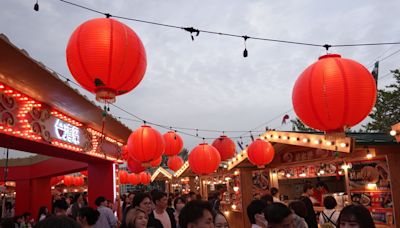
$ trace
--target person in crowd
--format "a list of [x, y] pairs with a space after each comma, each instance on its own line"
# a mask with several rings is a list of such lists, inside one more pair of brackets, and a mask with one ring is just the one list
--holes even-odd
[[133, 199], [135, 196], [136, 195], [132, 192], [130, 192], [123, 202], [123, 211], [132, 204]]
[[193, 200], [196, 200], [197, 196], [196, 198], [196, 193], [192, 191], [191, 190], [188, 194], [187, 198], [187, 202], [189, 202]]
[[322, 205], [323, 201], [323, 195], [328, 193], [329, 191], [327, 185], [322, 181], [318, 181], [316, 185], [316, 189], [314, 190], [313, 197], [316, 201], [319, 201], [315, 204], [319, 205]]
[[329, 224], [336, 225], [339, 215], [339, 211], [338, 213], [335, 209], [337, 205], [337, 203], [334, 197], [332, 196], [326, 196], [323, 201], [324, 209], [320, 214], [319, 217], [319, 224], [323, 225], [324, 224]]
[[129, 209], [127, 211], [125, 219], [123, 220], [120, 228], [144, 228], [148, 227], [148, 222], [149, 218], [147, 213], [141, 209], [136, 207], [129, 207]]
[[0, 227], [3, 228], [15, 228], [18, 226], [14, 223], [14, 219], [12, 218], [5, 218], [1, 220]]
[[179, 216], [179, 224], [180, 228], [214, 228], [212, 209], [211, 205], [206, 201], [198, 200], [193, 200], [189, 202], [188, 202], [182, 210]]
[[294, 224], [296, 228], [307, 228], [308, 226], [305, 220], [305, 219], [307, 216], [307, 209], [303, 201], [297, 200], [289, 203], [288, 207], [291, 209], [294, 214], [293, 218], [294, 220]]
[[216, 191], [213, 193], [211, 193], [209, 198], [208, 199], [209, 202], [212, 206], [213, 211], [219, 211], [220, 209], [220, 192]]
[[172, 211], [166, 210], [167, 208], [168, 201], [167, 194], [163, 192], [158, 191], [153, 193], [153, 201], [155, 205], [155, 210], [151, 213], [150, 213], [149, 217], [153, 217], [161, 222], [164, 228], [176, 228], [176, 223], [175, 218]]
[[70, 218], [66, 216], [51, 216], [47, 218], [36, 224], [35, 228], [77, 228], [81, 228], [81, 227], [77, 222]]
[[272, 195], [268, 194], [266, 194], [262, 196], [260, 200], [264, 202], [265, 205], [268, 205], [273, 203], [273, 199]]
[[344, 207], [340, 213], [337, 223], [337, 227], [340, 228], [375, 228], [375, 225], [373, 220], [371, 214], [367, 208], [361, 205], [349, 205], [345, 207]]
[[90, 207], [84, 207], [79, 209], [77, 219], [78, 223], [83, 227], [81, 228], [91, 228], [97, 221], [100, 215], [99, 211], [94, 209]]
[[196, 194], [196, 200], [202, 200], [203, 199], [201, 195], [202, 194]]
[[266, 206], [266, 204], [264, 201], [260, 200], [254, 200], [248, 205], [247, 210], [247, 215], [251, 224], [251, 228], [267, 228], [268, 223], [267, 222], [266, 220], [263, 212]]
[[49, 214], [49, 212], [46, 206], [43, 206], [39, 208], [39, 211], [37, 219], [38, 222], [44, 220]]
[[[2, 218], [13, 218], [15, 215], [15, 211], [11, 202], [7, 201], [5, 203], [5, 207], [2, 212]], [[3, 200], [5, 200], [4, 198]]]
[[264, 215], [268, 223], [268, 228], [279, 228], [283, 227], [288, 228], [293, 228], [295, 227], [294, 223], [293, 214], [289, 208], [285, 205], [281, 203], [272, 203], [266, 207], [264, 211]]
[[[134, 208], [136, 207], [144, 211], [148, 215], [150, 215], [152, 211], [152, 207], [151, 199], [149, 195], [145, 193], [140, 193], [136, 194], [132, 202], [132, 204], [131, 206], [127, 208], [127, 212], [130, 208]], [[154, 216], [149, 216], [148, 220], [148, 224], [147, 227], [162, 228], [163, 228], [163, 226], [161, 222], [157, 219], [154, 218]], [[124, 213], [123, 220], [125, 219], [127, 213]]]
[[179, 215], [182, 209], [185, 205], [186, 203], [185, 198], [181, 197], [177, 197], [176, 199], [175, 197], [174, 204], [174, 210], [175, 208], [174, 215], [176, 223], [177, 224], [179, 224]]
[[229, 224], [225, 216], [219, 211], [218, 210], [215, 214], [214, 212], [214, 224], [215, 228], [229, 228]]
[[277, 188], [273, 187], [270, 189], [270, 192], [273, 198], [273, 202], [282, 202], [280, 201], [280, 197], [279, 190]]
[[97, 209], [100, 214], [100, 215], [97, 221], [94, 226], [94, 227], [99, 228], [113, 228], [117, 226], [117, 223], [118, 221], [110, 208], [107, 207], [107, 200], [102, 196], [98, 196], [100, 197], [96, 198], [95, 203], [97, 207]]
[[83, 196], [81, 193], [79, 193], [74, 196], [74, 203], [72, 204], [71, 211], [71, 215], [74, 220], [76, 220], [76, 218], [78, 214], [79, 209], [83, 207], [84, 207], [84, 203]]
[[65, 202], [65, 199], [60, 199], [55, 201], [53, 206], [54, 208], [54, 214], [58, 216], [67, 216], [66, 209], [67, 211], [68, 207], [66, 200]]
[[313, 194], [313, 187], [310, 183], [306, 183], [303, 187], [303, 193], [300, 199], [305, 205], [307, 209], [307, 215], [305, 219], [306, 222], [309, 228], [316, 228], [319, 226], [318, 225], [315, 212], [314, 210], [312, 201], [310, 200], [310, 196], [314, 195]]

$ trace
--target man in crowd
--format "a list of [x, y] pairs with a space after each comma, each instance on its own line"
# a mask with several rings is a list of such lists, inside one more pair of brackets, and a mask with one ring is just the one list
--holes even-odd
[[263, 201], [259, 200], [253, 200], [249, 205], [247, 208], [247, 213], [249, 220], [252, 225], [251, 228], [267, 228], [267, 224], [268, 224], [266, 220], [263, 212], [266, 205]]
[[113, 211], [106, 205], [108, 204], [106, 199], [102, 195], [95, 200], [96, 207], [97, 205], [97, 210], [99, 211], [100, 215], [96, 223], [93, 227], [96, 228], [113, 228], [117, 227], [117, 219], [113, 213]]
[[163, 192], [158, 191], [153, 193], [152, 198], [153, 196], [153, 201], [155, 205], [155, 209], [149, 216], [159, 220], [162, 224], [164, 228], [176, 228], [176, 223], [175, 218], [172, 212], [166, 210], [168, 205], [168, 201], [167, 194]]

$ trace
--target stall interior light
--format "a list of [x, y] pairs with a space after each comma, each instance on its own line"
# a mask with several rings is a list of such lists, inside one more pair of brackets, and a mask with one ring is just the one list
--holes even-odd
[[287, 178], [290, 178], [291, 176], [290, 172], [289, 174], [288, 172], [286, 175]]
[[390, 133], [391, 136], [396, 136], [398, 134], [396, 130], [391, 130]]
[[339, 173], [337, 174], [342, 175], [342, 171], [341, 170], [337, 172]]
[[377, 187], [376, 183], [368, 183], [367, 185], [367, 189], [376, 189]]
[[227, 210], [223, 212], [225, 213], [224, 214], [227, 216], [229, 215], [229, 211]]
[[235, 172], [234, 170], [234, 175], [236, 175], [236, 176], [240, 174], [240, 173], [237, 169]]
[[346, 163], [345, 163], [340, 167], [344, 170], [346, 170], [350, 168], [350, 164]]
[[369, 159], [373, 158], [373, 154], [368, 150], [367, 151], [366, 158]]
[[234, 210], [236, 210], [237, 206], [234, 204], [232, 204], [231, 208]]
[[306, 177], [306, 175], [303, 171], [303, 173], [299, 174], [300, 177]]
[[239, 187], [235, 186], [234, 188], [233, 186], [233, 190], [236, 192], [240, 191], [239, 190]]
[[319, 172], [319, 174], [324, 175], [325, 173], [325, 172], [322, 168]]

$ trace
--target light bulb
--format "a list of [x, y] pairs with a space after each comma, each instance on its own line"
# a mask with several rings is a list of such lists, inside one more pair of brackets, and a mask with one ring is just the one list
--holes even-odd
[[397, 135], [397, 131], [395, 130], [391, 130], [390, 133], [391, 136], [396, 136]]

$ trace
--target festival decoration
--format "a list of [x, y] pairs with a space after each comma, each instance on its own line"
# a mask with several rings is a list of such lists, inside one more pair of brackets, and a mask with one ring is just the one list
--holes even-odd
[[71, 176], [64, 176], [63, 181], [66, 186], [71, 186], [73, 183], [73, 177]]
[[127, 184], [128, 182], [128, 173], [125, 171], [124, 170], [120, 170], [119, 173], [119, 178], [120, 184]]
[[235, 155], [236, 149], [235, 143], [228, 137], [224, 135], [221, 135], [219, 138], [215, 139], [211, 146], [215, 147], [217, 149], [220, 155], [221, 159], [221, 161], [225, 161], [231, 158]]
[[175, 172], [181, 168], [184, 163], [182, 158], [180, 156], [174, 155], [176, 156], [172, 156], [168, 158], [168, 160], [167, 164], [169, 168]]
[[347, 128], [349, 128], [361, 122], [370, 112], [374, 106], [376, 98], [376, 85], [373, 77], [369, 71], [358, 62], [348, 59], [341, 58], [341, 56], [336, 54], [329, 54], [320, 57], [318, 61], [308, 67], [298, 78], [293, 89], [292, 98], [294, 109], [297, 115], [303, 123], [312, 128], [327, 132], [342, 132]]
[[178, 155], [181, 151], [183, 147], [183, 141], [181, 137], [174, 131], [169, 131], [163, 135], [163, 138], [165, 142], [165, 149], [164, 154], [168, 156], [171, 156]]
[[140, 184], [141, 180], [141, 178], [138, 174], [132, 173], [128, 175], [128, 182], [133, 185], [137, 185]]
[[134, 31], [124, 24], [111, 18], [97, 18], [85, 22], [76, 28], [69, 40], [66, 51], [67, 62], [70, 71], [74, 78], [88, 91], [96, 94], [96, 99], [101, 102], [110, 103], [115, 102], [115, 97], [128, 92], [135, 88], [143, 78], [147, 66], [145, 50], [141, 41]]
[[160, 165], [162, 161], [162, 156], [158, 157], [160, 158], [154, 160], [150, 162], [151, 167], [156, 167], [160, 166]]
[[127, 145], [123, 145], [125, 146], [122, 146], [121, 158], [126, 161], [129, 159], [129, 154]]
[[127, 162], [127, 168], [133, 173], [139, 173], [145, 170], [145, 167], [141, 166], [143, 165], [138, 161], [134, 159], [129, 159]]
[[195, 147], [190, 153], [188, 158], [190, 167], [193, 172], [200, 175], [204, 175], [209, 174], [217, 170], [218, 167], [221, 161], [221, 159], [220, 155], [218, 151], [215, 147], [211, 146], [206, 143], [202, 143]]
[[80, 173], [85, 176], [88, 176], [88, 170], [83, 170], [85, 171], [81, 171]]
[[258, 139], [251, 143], [250, 145], [247, 149], [248, 158], [252, 164], [259, 166], [263, 166], [270, 163], [273, 160], [275, 153], [273, 146], [270, 143], [260, 139]]
[[141, 184], [146, 185], [148, 185], [151, 181], [151, 175], [149, 173], [145, 172], [142, 172], [138, 175], [140, 176], [140, 180]]

